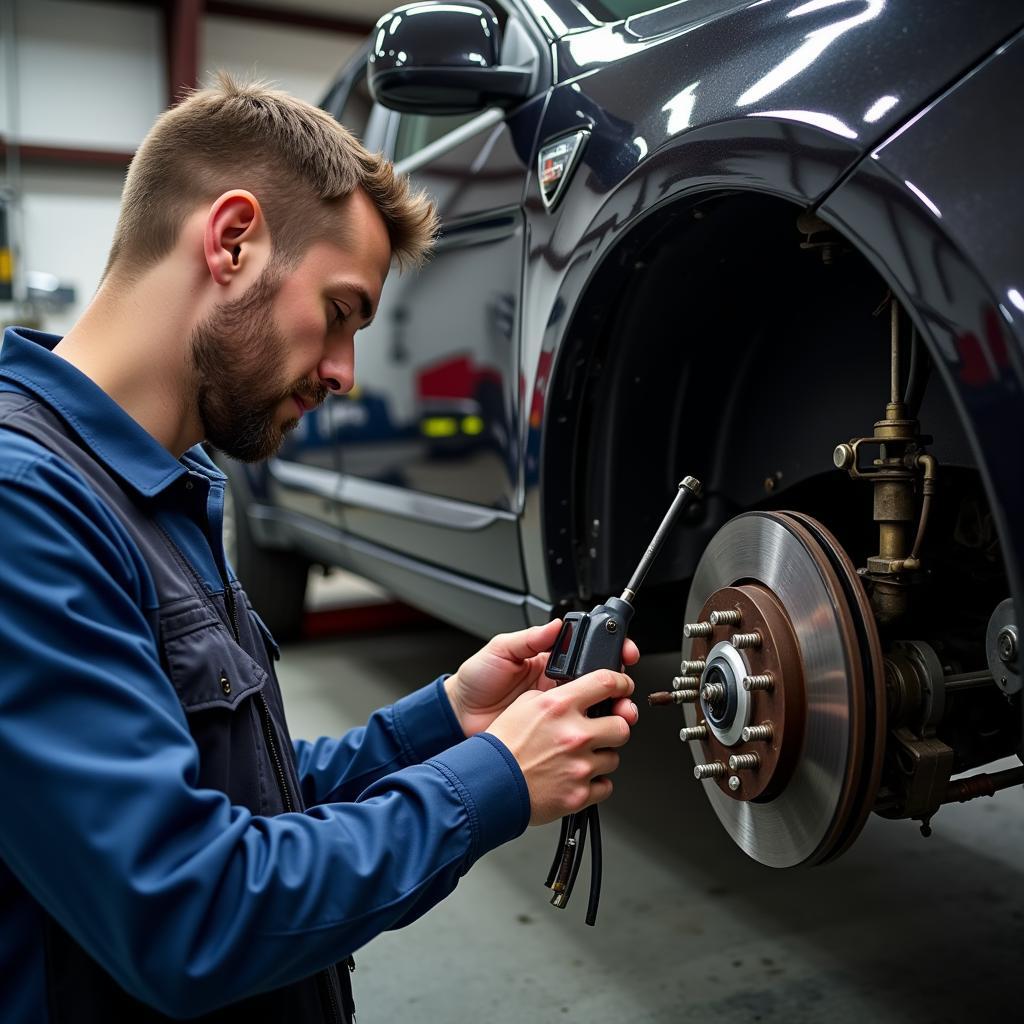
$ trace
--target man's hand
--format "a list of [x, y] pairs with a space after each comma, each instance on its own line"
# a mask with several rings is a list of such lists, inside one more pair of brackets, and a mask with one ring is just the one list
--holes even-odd
[[[613, 790], [611, 780], [605, 777], [619, 766], [618, 749], [627, 742], [638, 717], [636, 706], [627, 697], [633, 690], [633, 681], [623, 673], [599, 670], [547, 691], [527, 691], [493, 722], [487, 731], [501, 740], [517, 760], [527, 782], [531, 803], [531, 825], [544, 824], [607, 799]], [[613, 700], [613, 714], [590, 719], [586, 709], [607, 699]]]
[[[546, 691], [556, 686], [555, 682], [544, 675], [550, 649], [557, 639], [562, 624], [559, 618], [545, 625], [496, 636], [481, 650], [465, 661], [456, 672], [445, 681], [445, 687], [452, 707], [467, 737], [488, 729], [492, 722], [521, 695], [529, 691]], [[639, 651], [632, 640], [626, 639], [623, 649], [624, 665], [634, 665], [639, 659]]]

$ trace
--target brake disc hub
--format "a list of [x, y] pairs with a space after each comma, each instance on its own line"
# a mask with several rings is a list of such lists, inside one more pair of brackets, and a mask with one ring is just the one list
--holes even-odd
[[[764, 585], [744, 584], [715, 591], [701, 609], [700, 620], [710, 621], [713, 613], [733, 612], [728, 621], [715, 624], [711, 635], [694, 639], [692, 655], [707, 662], [701, 677], [700, 706], [708, 732], [702, 751], [709, 761], [722, 763], [731, 770], [715, 779], [725, 797], [739, 801], [768, 797], [780, 791], [790, 774], [802, 741], [804, 713], [803, 673], [794, 633], [784, 608]], [[734, 641], [745, 636], [747, 645], [739, 648]]]
[[820, 523], [799, 513], [753, 512], [731, 519], [712, 540], [697, 567], [688, 599], [683, 658], [694, 664], [703, 662], [697, 701], [683, 707], [692, 751], [713, 808], [733, 840], [753, 858], [778, 868], [820, 862], [841, 853], [858, 833], [875, 802], [884, 748], [884, 675], [875, 619], [856, 572], [842, 548]]

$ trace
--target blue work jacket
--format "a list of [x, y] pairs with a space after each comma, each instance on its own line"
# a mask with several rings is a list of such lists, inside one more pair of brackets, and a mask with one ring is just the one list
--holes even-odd
[[[294, 742], [295, 769], [307, 810], [262, 817], [199, 785], [198, 753], [176, 692], [163, 667], [153, 631], [154, 584], [145, 560], [127, 530], [74, 467], [28, 437], [3, 429], [0, 433], [0, 659], [0, 747], [5, 783], [0, 809], [0, 1020], [11, 1023], [48, 1020], [45, 924], [48, 914], [127, 992], [169, 1016], [195, 1016], [310, 976], [354, 951], [379, 932], [411, 922], [445, 896], [480, 855], [521, 833], [530, 819], [525, 780], [508, 750], [490, 734], [465, 740], [439, 680], [373, 715], [367, 725], [338, 738]], [[6, 332], [0, 356], [0, 388], [32, 396], [54, 411], [98, 461], [145, 503], [212, 595], [233, 579], [221, 545], [224, 478], [198, 447], [176, 460], [88, 378], [50, 351], [58, 338], [14, 328]]]

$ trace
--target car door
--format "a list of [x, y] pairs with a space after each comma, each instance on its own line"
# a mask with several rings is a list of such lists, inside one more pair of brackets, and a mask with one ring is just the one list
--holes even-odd
[[[436, 201], [442, 228], [430, 261], [420, 270], [390, 273], [374, 323], [357, 335], [355, 393], [338, 405], [348, 405], [347, 418], [364, 424], [360, 432], [351, 431], [339, 448], [343, 478], [340, 494], [346, 531], [435, 565], [521, 593], [525, 587], [515, 523], [519, 500], [519, 332], [525, 238], [522, 199], [542, 100], [540, 96], [508, 114], [493, 109], [474, 115], [436, 116], [392, 113], [388, 131], [389, 153], [416, 190], [423, 189]], [[502, 11], [506, 45], [529, 46], [534, 38], [515, 11]]]

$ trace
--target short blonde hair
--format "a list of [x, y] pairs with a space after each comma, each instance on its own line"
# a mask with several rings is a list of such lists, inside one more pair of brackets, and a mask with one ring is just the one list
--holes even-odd
[[146, 136], [128, 168], [119, 217], [106, 269], [134, 278], [172, 251], [186, 217], [198, 206], [234, 188], [250, 190], [259, 201], [271, 233], [274, 252], [288, 262], [296, 261], [313, 241], [338, 231], [337, 204], [362, 187], [385, 220], [393, 255], [401, 266], [421, 264], [428, 254], [438, 224], [433, 204], [423, 193], [413, 194], [405, 177], [395, 175], [391, 161], [370, 152], [327, 112], [259, 82], [240, 82], [221, 71], [212, 86], [196, 91], [160, 116]]

